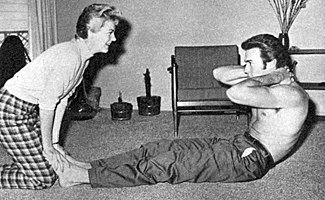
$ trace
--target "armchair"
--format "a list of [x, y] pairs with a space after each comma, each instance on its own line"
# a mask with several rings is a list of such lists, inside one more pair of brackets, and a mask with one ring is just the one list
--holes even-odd
[[238, 47], [235, 45], [223, 45], [219, 46], [175, 46], [175, 54], [171, 56], [171, 67], [168, 69], [172, 76], [172, 102], [174, 131], [174, 136], [178, 138], [178, 132], [180, 120], [180, 116], [183, 114], [206, 114], [210, 113], [217, 114], [234, 114], [238, 117], [242, 114], [246, 115], [249, 122], [249, 109], [245, 106], [236, 104], [230, 101], [226, 94], [227, 86], [216, 80], [213, 76], [213, 70], [219, 66], [235, 64], [239, 64], [240, 60], [240, 57], [238, 53]]

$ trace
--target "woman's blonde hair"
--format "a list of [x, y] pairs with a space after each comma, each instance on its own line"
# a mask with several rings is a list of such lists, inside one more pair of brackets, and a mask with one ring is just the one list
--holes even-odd
[[102, 26], [103, 26], [105, 22], [109, 20], [114, 22], [117, 25], [119, 21], [120, 15], [121, 17], [121, 12], [113, 7], [106, 4], [93, 4], [91, 5], [86, 7], [81, 14], [78, 19], [76, 27], [76, 37], [79, 37], [85, 39], [88, 37], [88, 30], [95, 32], [99, 31]]

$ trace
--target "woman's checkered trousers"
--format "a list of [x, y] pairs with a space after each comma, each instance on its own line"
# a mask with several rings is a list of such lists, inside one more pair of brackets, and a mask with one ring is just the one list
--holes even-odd
[[0, 165], [0, 188], [25, 189], [42, 189], [51, 187], [57, 179], [57, 176], [51, 166], [42, 153], [42, 147], [39, 116], [37, 112], [37, 106], [11, 95], [8, 91], [3, 88], [0, 92], [0, 143], [9, 154], [13, 160], [13, 164], [8, 164]]

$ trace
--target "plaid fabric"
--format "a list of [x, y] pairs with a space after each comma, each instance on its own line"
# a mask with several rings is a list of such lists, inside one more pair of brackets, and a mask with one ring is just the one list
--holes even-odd
[[0, 141], [2, 145], [13, 159], [13, 163], [0, 166], [0, 188], [23, 189], [42, 189], [51, 187], [57, 179], [57, 177], [53, 169], [42, 153], [42, 147], [39, 117], [37, 111], [37, 105], [24, 101], [12, 95], [5, 89], [1, 89], [0, 94]]

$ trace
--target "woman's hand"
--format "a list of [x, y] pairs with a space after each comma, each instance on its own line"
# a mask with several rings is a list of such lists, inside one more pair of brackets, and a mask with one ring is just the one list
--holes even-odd
[[65, 167], [70, 167], [69, 161], [67, 160], [65, 156], [65, 152], [64, 152], [62, 147], [58, 147], [56, 148], [52, 146], [53, 147], [48, 147], [44, 148], [43, 153], [46, 159], [47, 159], [54, 169], [56, 171], [61, 170], [59, 171], [63, 172]]

